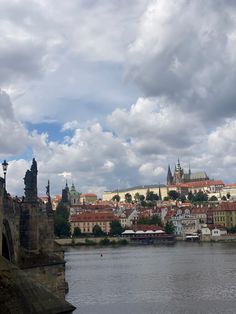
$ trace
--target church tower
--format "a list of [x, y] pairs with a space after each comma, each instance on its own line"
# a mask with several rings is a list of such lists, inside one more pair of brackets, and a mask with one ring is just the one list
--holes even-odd
[[169, 185], [173, 184], [173, 177], [170, 167], [170, 165], [168, 165], [167, 180], [167, 185]]
[[175, 165], [174, 181], [175, 184], [178, 184], [183, 182], [184, 171], [183, 170], [181, 167], [179, 159], [178, 158], [178, 162], [176, 166]]

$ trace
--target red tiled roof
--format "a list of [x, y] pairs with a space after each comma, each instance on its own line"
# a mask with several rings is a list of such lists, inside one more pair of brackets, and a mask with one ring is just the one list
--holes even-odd
[[175, 215], [175, 211], [173, 210], [168, 210], [166, 214], [165, 219], [170, 218]]
[[232, 183], [234, 184], [225, 184], [225, 187], [236, 187], [236, 183]]
[[88, 193], [86, 193], [84, 194], [79, 195], [82, 197], [97, 197], [97, 195], [96, 194]]
[[155, 225], [138, 225], [134, 227], [134, 229], [133, 227], [134, 231], [139, 230], [145, 231], [150, 230], [154, 231], [159, 230], [164, 230], [160, 227]]
[[218, 229], [223, 230], [227, 229], [222, 225], [212, 224], [207, 224], [207, 227], [211, 230]]
[[105, 221], [107, 222], [117, 220], [119, 219], [114, 215], [111, 213], [100, 213], [86, 212], [76, 215], [71, 215], [70, 220], [72, 222], [92, 222]]
[[236, 202], [222, 202], [216, 210], [221, 211], [219, 210], [224, 211], [236, 211]]
[[[191, 182], [182, 183], [174, 185], [171, 186], [173, 187], [184, 187], [189, 188], [194, 187], [192, 188], [197, 187], [207, 187], [217, 185], [223, 185], [224, 187], [224, 182], [221, 180], [207, 180], [203, 181], [199, 181]], [[169, 186], [170, 189], [172, 187], [170, 186]]]
[[209, 208], [207, 207], [194, 207], [193, 209], [192, 207], [191, 214], [207, 214]]
[[77, 205], [72, 205], [69, 207], [75, 208], [87, 210], [113, 210], [111, 206], [107, 204], [108, 205], [104, 204], [81, 204]]

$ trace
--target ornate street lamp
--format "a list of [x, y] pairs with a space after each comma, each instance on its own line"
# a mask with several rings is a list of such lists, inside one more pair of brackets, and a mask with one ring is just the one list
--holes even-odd
[[4, 176], [4, 187], [6, 191], [6, 176], [8, 164], [5, 159], [3, 163], [2, 164], [2, 165]]

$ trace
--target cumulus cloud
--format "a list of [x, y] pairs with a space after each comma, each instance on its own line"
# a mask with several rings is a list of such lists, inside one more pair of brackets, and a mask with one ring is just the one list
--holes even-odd
[[[173, 166], [179, 156], [185, 170], [190, 163], [193, 171], [206, 170], [210, 177], [234, 181], [236, 147], [234, 137], [236, 129], [235, 103], [236, 59], [236, 1], [210, 0], [205, 1], [171, 0], [119, 1], [68, 1], [58, 0], [56, 6], [45, 0], [33, 2], [28, 0], [10, 2], [3, 0], [1, 4], [0, 83], [12, 96], [13, 106], [4, 92], [0, 96], [1, 156], [17, 154], [29, 145], [38, 161], [39, 171], [39, 192], [44, 195], [48, 178], [52, 184], [52, 193], [58, 194], [68, 178], [69, 184], [73, 181], [81, 191], [97, 192], [140, 184], [165, 182], [167, 163]], [[15, 191], [30, 163], [27, 151], [23, 156], [10, 162], [8, 187]], [[35, 123], [46, 121], [57, 121], [61, 126], [57, 139], [48, 132], [36, 128], [31, 134], [20, 121]], [[13, 180], [11, 170], [16, 174]]]
[[8, 96], [5, 92], [0, 90], [0, 135], [1, 133], [0, 142], [0, 155], [4, 156], [16, 154], [23, 150], [26, 147], [28, 140], [27, 130], [24, 127], [16, 118], [13, 111], [12, 104]]
[[[129, 92], [122, 93], [126, 87], [122, 80], [123, 63], [126, 57], [126, 47], [134, 38], [134, 31], [139, 18], [149, 0], [136, 1], [131, 3], [113, 1], [79, 1], [75, 0], [67, 1], [59, 0], [56, 5], [48, 1], [35, 1], [25, 0], [11, 2], [4, 0], [1, 3], [1, 14], [0, 29], [2, 36], [0, 46], [0, 85], [14, 95], [16, 112], [22, 120], [38, 122], [47, 119], [55, 119], [65, 122], [74, 118], [75, 112], [80, 116], [88, 118], [94, 110], [94, 103], [100, 106], [100, 111], [108, 111], [108, 107], [129, 99]], [[117, 80], [121, 77], [121, 81]]]
[[201, 119], [207, 120], [209, 124], [214, 124], [217, 120], [235, 115], [235, 90], [234, 86], [236, 77], [235, 67], [236, 63], [235, 51], [236, 47], [236, 6], [234, 1], [189, 1], [185, 0], [177, 1], [158, 0], [153, 2], [149, 5], [140, 22], [136, 39], [129, 47], [128, 76], [138, 84], [147, 96], [164, 96], [177, 105], [183, 113], [194, 112], [201, 115]]
[[130, 140], [135, 150], [140, 151], [144, 154], [150, 155], [151, 154], [161, 155], [167, 153], [183, 150], [183, 149], [188, 150], [199, 141], [199, 137], [206, 134], [206, 130], [200, 121], [191, 113], [183, 113], [179, 111], [177, 106], [172, 104], [170, 105], [166, 99], [155, 98], [149, 99], [140, 98], [137, 103], [133, 105], [129, 111], [127, 110], [116, 109], [108, 118], [108, 122], [118, 135]]

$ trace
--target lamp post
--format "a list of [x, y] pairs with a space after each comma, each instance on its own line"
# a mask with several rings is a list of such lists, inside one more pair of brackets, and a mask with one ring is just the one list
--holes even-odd
[[2, 165], [4, 176], [4, 187], [6, 191], [6, 176], [8, 164], [5, 159], [3, 163], [2, 164]]

